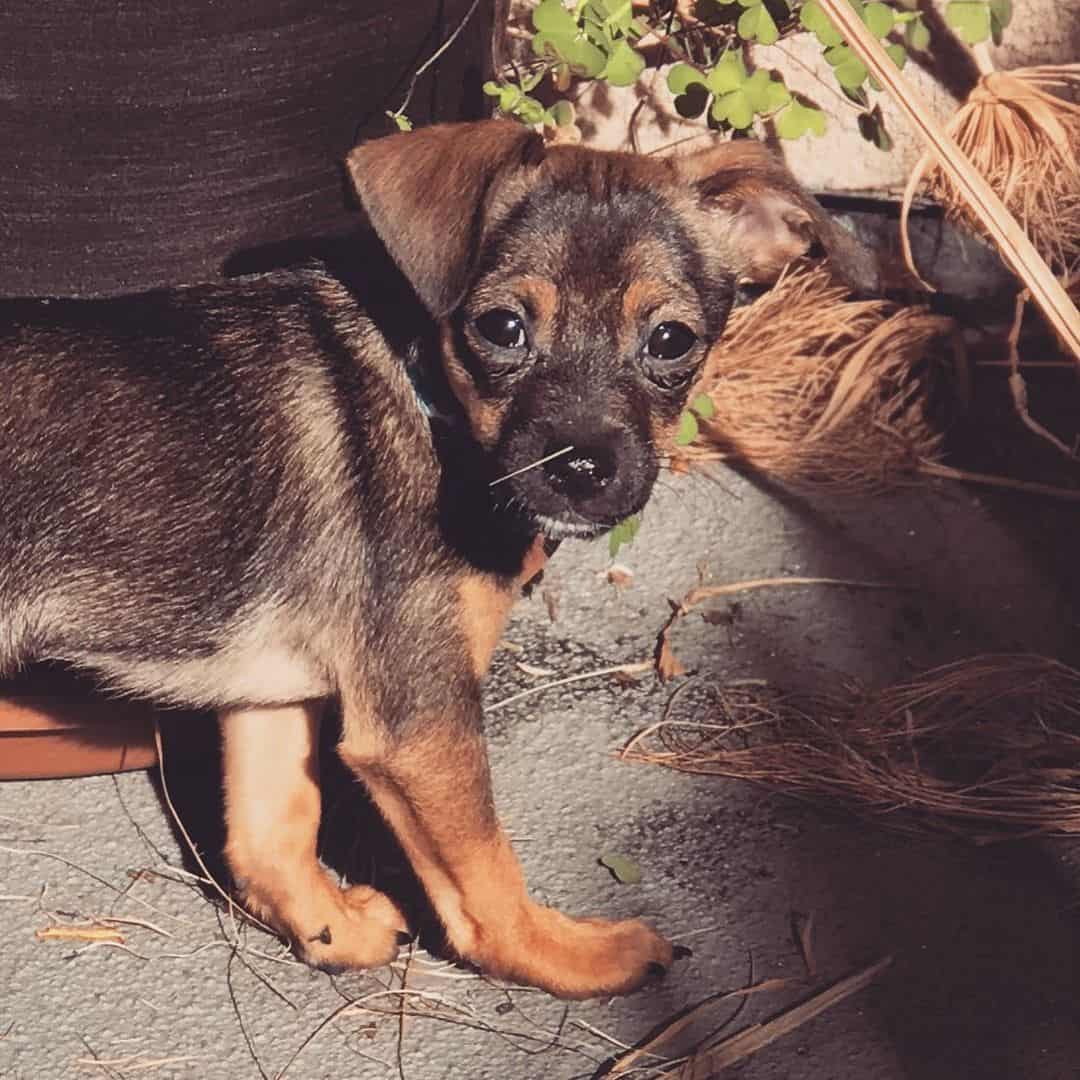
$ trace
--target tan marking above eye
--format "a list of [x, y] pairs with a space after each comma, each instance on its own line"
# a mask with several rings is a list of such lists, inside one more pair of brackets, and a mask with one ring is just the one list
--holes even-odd
[[623, 293], [622, 310], [624, 323], [636, 327], [645, 313], [658, 308], [670, 299], [672, 290], [668, 284], [657, 278], [644, 277], [633, 280]]

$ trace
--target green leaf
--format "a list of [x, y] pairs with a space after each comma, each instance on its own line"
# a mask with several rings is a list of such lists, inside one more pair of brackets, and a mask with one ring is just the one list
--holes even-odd
[[903, 45], [895, 43], [890, 43], [885, 45], [885, 50], [896, 66], [901, 69], [906, 65], [908, 58], [907, 51]]
[[575, 120], [575, 111], [573, 106], [568, 100], [559, 100], [552, 105], [548, 112], [548, 116], [551, 122], [549, 126], [556, 127], [567, 127], [573, 124]]
[[715, 405], [712, 399], [709, 395], [702, 393], [695, 396], [689, 404], [689, 408], [699, 417], [703, 419], [709, 419], [715, 416], [716, 410]]
[[747, 73], [741, 54], [735, 51], [729, 51], [724, 54], [713, 68], [705, 76], [705, 85], [709, 91], [715, 95], [720, 95], [729, 93], [740, 88], [747, 78]]
[[747, 79], [742, 88], [754, 113], [759, 114], [769, 114], [777, 111], [791, 100], [791, 95], [782, 81], [771, 78], [770, 73], [763, 69], [758, 69]]
[[677, 63], [669, 71], [667, 77], [667, 84], [672, 94], [676, 96], [685, 92], [692, 84], [704, 84], [704, 77], [697, 69], [686, 63]]
[[622, 545], [632, 543], [640, 528], [640, 515], [632, 515], [614, 526], [608, 535], [608, 549], [611, 558], [615, 558]]
[[752, 7], [748, 7], [739, 18], [737, 24], [737, 31], [744, 40], [756, 40], [763, 45], [773, 45], [779, 38], [779, 33], [776, 24], [768, 10], [762, 2]]
[[808, 133], [820, 136], [824, 134], [827, 124], [825, 114], [816, 108], [805, 106], [794, 98], [789, 105], [776, 117], [775, 126], [778, 136], [787, 139], [797, 139]]
[[803, 109], [798, 102], [794, 101], [775, 118], [775, 130], [780, 138], [792, 140], [800, 138], [806, 133], [808, 126]]
[[854, 56], [840, 64], [834, 69], [834, 73], [839, 83], [846, 89], [854, 90], [861, 86], [866, 80], [868, 75], [867, 69], [861, 60]]
[[843, 36], [834, 26], [816, 0], [807, 0], [800, 10], [799, 16], [801, 24], [808, 30], [814, 33], [821, 45], [826, 48], [840, 44], [843, 40]]
[[986, 40], [991, 32], [989, 5], [983, 0], [952, 0], [946, 5], [945, 16], [946, 22], [966, 44], [976, 44]]
[[745, 9], [747, 9], [758, 6], [763, 5], [763, 0], [738, 0], [739, 5]]
[[579, 73], [589, 78], [597, 78], [603, 70], [607, 63], [607, 55], [586, 39], [582, 38], [571, 42], [563, 58], [574, 69]]
[[499, 106], [500, 111], [509, 114], [513, 113], [524, 96], [518, 87], [507, 85], [502, 88], [499, 99]]
[[622, 0], [622, 2], [608, 5], [610, 10], [607, 19], [607, 26], [612, 30], [624, 35], [629, 31], [633, 20], [632, 0]]
[[583, 28], [585, 39], [594, 45], [607, 57], [615, 47], [616, 38], [607, 28], [606, 24], [599, 25], [586, 23]]
[[695, 440], [699, 431], [699, 426], [696, 418], [691, 411], [682, 411], [675, 437], [676, 446], [687, 446]]
[[600, 76], [613, 86], [619, 87], [632, 85], [640, 75], [645, 66], [644, 58], [624, 40], [620, 40], [616, 44]]
[[608, 534], [608, 546], [609, 556], [613, 559], [616, 557], [622, 545], [628, 541], [622, 523], [613, 527]]
[[905, 39], [909, 47], [917, 51], [925, 51], [929, 48], [931, 40], [930, 31], [920, 16], [908, 23], [905, 29]]
[[621, 884], [639, 884], [642, 879], [642, 873], [638, 864], [628, 858], [616, 854], [606, 853], [600, 857], [599, 863], [608, 869]]
[[813, 0], [807, 0], [800, 9], [799, 16], [800, 23], [807, 31], [816, 32], [828, 19], [820, 5]]
[[1011, 0], [990, 0], [990, 19], [992, 39], [995, 45], [1000, 45], [1003, 39], [1005, 27], [1011, 22], [1012, 8]]
[[874, 36], [880, 38], [884, 37], [892, 31], [895, 19], [892, 9], [882, 2], [873, 2], [866, 5], [862, 13], [862, 17], [868, 28]]
[[542, 103], [535, 99], [526, 95], [521, 95], [519, 102], [513, 111], [525, 124], [534, 125], [543, 123], [546, 115], [546, 111]]
[[1013, 7], [1012, 0], [989, 0], [989, 6], [991, 15], [1000, 25], [1004, 30], [1011, 22], [1013, 11]]
[[807, 130], [816, 137], [820, 137], [824, 135], [827, 128], [827, 120], [824, 112], [815, 108], [804, 108], [807, 115]]
[[413, 130], [413, 123], [405, 114], [399, 113], [388, 112], [386, 114], [395, 124], [398, 130], [402, 132], [409, 132]]
[[565, 48], [571, 47], [574, 39], [572, 35], [562, 35], [539, 31], [532, 36], [531, 45], [534, 53], [539, 57], [552, 57], [556, 59], [564, 59], [563, 52]]
[[714, 120], [728, 123], [733, 127], [742, 130], [748, 128], [752, 123], [755, 112], [749, 98], [743, 88], [730, 93], [718, 96], [714, 98], [711, 110], [711, 114]]
[[852, 101], [861, 108], [868, 109], [870, 104], [870, 98], [864, 85], [853, 89], [841, 86], [841, 89], [845, 97]]
[[573, 16], [563, 5], [560, 0], [541, 0], [540, 4], [533, 10], [532, 17], [533, 26], [537, 31], [548, 34], [563, 36], [574, 36], [577, 32], [577, 23]]

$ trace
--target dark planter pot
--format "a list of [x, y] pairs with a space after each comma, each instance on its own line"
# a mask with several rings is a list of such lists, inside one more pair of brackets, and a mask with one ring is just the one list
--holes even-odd
[[[192, 0], [5, 0], [0, 7], [0, 284], [0, 296], [98, 296], [216, 279], [249, 253], [315, 234], [336, 232], [354, 222], [339, 163], [356, 138], [388, 131], [385, 111], [400, 106], [414, 71], [459, 24], [471, 6], [467, 0]], [[490, 3], [482, 1], [453, 45], [416, 85], [408, 113], [418, 123], [480, 116], [490, 37]]]

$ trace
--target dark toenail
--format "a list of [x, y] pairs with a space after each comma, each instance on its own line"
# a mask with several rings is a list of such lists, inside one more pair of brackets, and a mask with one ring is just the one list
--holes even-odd
[[411, 934], [405, 931], [398, 931], [396, 935], [398, 945], [403, 946], [409, 944], [413, 939]]
[[691, 948], [681, 945], [675, 945], [673, 948], [673, 959], [678, 960], [688, 958], [693, 956], [693, 951]]
[[329, 926], [324, 926], [324, 928], [317, 934], [307, 939], [310, 942], [318, 941], [324, 945], [328, 945], [332, 944], [332, 936]]
[[647, 974], [651, 977], [661, 977], [667, 974], [667, 968], [663, 965], [657, 962], [650, 962], [647, 967]]

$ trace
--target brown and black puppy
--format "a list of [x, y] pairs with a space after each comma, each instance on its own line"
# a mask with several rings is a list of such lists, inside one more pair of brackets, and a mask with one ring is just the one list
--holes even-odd
[[706, 352], [721, 334], [738, 278], [762, 279], [818, 239], [852, 278], [868, 285], [873, 267], [769, 156], [752, 144], [722, 144], [686, 159], [655, 159], [543, 145], [520, 126], [492, 121], [392, 136], [356, 148], [347, 165], [374, 234], [339, 263], [109, 301], [8, 301], [0, 310], [0, 674], [37, 660], [60, 660], [96, 673], [107, 686], [159, 702], [219, 710], [224, 738], [229, 862], [245, 904], [293, 941], [300, 956], [321, 967], [370, 967], [392, 959], [406, 927], [392, 901], [368, 887], [338, 888], [318, 864], [317, 731], [321, 702], [339, 699], [344, 729], [339, 751], [399, 837], [457, 954], [490, 973], [574, 997], [629, 991], [671, 960], [671, 945], [643, 923], [573, 919], [532, 902], [493, 806], [483, 737], [479, 686], [514, 596], [542, 564], [544, 539], [595, 535], [644, 506], [657, 473], [657, 445], [675, 421]]

